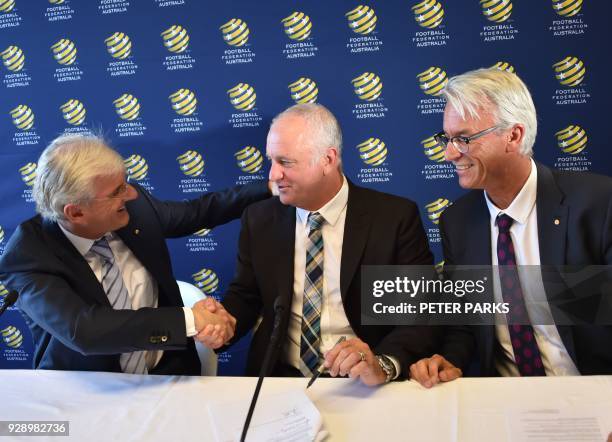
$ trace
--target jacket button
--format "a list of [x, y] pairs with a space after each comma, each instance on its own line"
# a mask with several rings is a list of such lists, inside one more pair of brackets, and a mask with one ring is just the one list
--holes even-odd
[[168, 337], [166, 336], [162, 336], [161, 338], [161, 342], [165, 343], [166, 341], [167, 343]]

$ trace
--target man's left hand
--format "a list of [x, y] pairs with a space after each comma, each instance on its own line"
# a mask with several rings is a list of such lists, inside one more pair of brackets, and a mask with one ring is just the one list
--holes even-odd
[[329, 373], [332, 377], [349, 375], [352, 378], [360, 378], [363, 383], [368, 386], [373, 386], [381, 384], [386, 381], [386, 376], [374, 354], [366, 343], [357, 338], [353, 338], [337, 344], [333, 349], [325, 353], [325, 357], [324, 366], [329, 369]]

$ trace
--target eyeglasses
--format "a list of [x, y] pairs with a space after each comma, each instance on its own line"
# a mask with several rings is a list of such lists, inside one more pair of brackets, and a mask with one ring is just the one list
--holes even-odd
[[123, 183], [113, 191], [110, 195], [103, 197], [97, 197], [89, 198], [89, 200], [109, 200], [123, 198], [127, 193], [130, 185], [129, 183], [129, 179]]
[[461, 153], [464, 154], [468, 153], [469, 149], [469, 143], [474, 140], [483, 136], [499, 128], [500, 126], [496, 125], [489, 128], [483, 130], [473, 135], [469, 136], [457, 136], [449, 138], [443, 131], [438, 133], [434, 137], [435, 141], [441, 145], [446, 147], [449, 142]]

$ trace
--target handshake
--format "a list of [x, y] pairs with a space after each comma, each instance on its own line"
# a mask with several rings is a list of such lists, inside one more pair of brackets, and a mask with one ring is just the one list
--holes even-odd
[[198, 332], [193, 338], [212, 349], [216, 349], [224, 345], [234, 336], [236, 323], [236, 319], [226, 311], [222, 304], [210, 297], [197, 302], [192, 308], [195, 322], [195, 327]]

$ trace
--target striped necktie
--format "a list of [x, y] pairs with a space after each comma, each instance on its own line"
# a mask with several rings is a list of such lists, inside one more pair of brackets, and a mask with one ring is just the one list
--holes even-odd
[[323, 273], [324, 253], [323, 240], [321, 228], [325, 220], [317, 211], [309, 214], [308, 221], [309, 231], [306, 250], [306, 259], [302, 319], [300, 349], [300, 371], [306, 376], [310, 376], [317, 366], [320, 359], [320, 347], [321, 337], [320, 326], [323, 286]]
[[540, 352], [528, 314], [517, 270], [515, 252], [510, 232], [510, 228], [515, 220], [502, 212], [496, 219], [498, 230], [497, 253], [503, 301], [510, 304], [510, 311], [506, 316], [516, 364], [521, 376], [546, 376]]
[[[102, 286], [106, 294], [113, 309], [132, 309], [130, 298], [119, 268], [115, 261], [114, 256], [106, 238], [102, 237], [93, 244], [90, 250], [91, 253], [101, 258], [103, 263], [102, 270]], [[120, 354], [120, 364], [123, 372], [127, 373], [142, 374], [146, 374], [147, 371], [144, 351], [137, 351], [133, 352]]]

